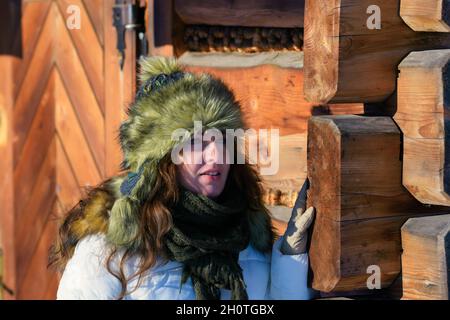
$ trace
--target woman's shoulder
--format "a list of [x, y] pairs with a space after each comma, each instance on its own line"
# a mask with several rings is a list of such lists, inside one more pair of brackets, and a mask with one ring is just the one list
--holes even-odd
[[88, 267], [87, 271], [98, 272], [99, 267], [105, 263], [112, 249], [108, 243], [105, 235], [101, 234], [95, 234], [93, 235], [89, 235], [81, 239], [76, 246], [73, 255], [69, 261], [68, 266], [67, 264], [66, 269], [75, 263]]
[[120, 292], [121, 286], [119, 281], [107, 269], [106, 264], [111, 251], [105, 236], [100, 234], [85, 236], [76, 246], [73, 255], [67, 263], [60, 281], [57, 295], [58, 299], [114, 299]]

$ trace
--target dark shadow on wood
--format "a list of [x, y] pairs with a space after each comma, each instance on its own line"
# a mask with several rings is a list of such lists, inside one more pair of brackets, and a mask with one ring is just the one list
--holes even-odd
[[18, 57], [22, 57], [22, 47], [21, 24], [21, 0], [2, 0], [0, 3], [1, 8], [0, 13], [0, 55], [10, 55]]
[[393, 117], [395, 114], [397, 110], [397, 90], [395, 90], [395, 92], [384, 101], [383, 102], [371, 103], [365, 103], [364, 106], [364, 115], [367, 116], [388, 116]]
[[[154, 43], [155, 47], [172, 44], [172, 28], [171, 30], [172, 22], [172, 18], [173, 6], [172, 1], [162, 0], [154, 0], [154, 26], [153, 24], [154, 31]], [[152, 30], [149, 31], [152, 32]]]

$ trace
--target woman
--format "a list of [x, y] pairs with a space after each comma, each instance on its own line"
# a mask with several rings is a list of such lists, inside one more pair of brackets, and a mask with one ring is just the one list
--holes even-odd
[[[93, 190], [70, 211], [60, 228], [59, 237], [51, 251], [50, 262], [64, 271], [58, 291], [58, 299], [309, 299], [311, 293], [307, 287], [308, 257], [306, 251], [306, 234], [314, 213], [311, 207], [303, 215], [304, 203], [294, 213], [285, 236], [275, 242], [268, 211], [263, 205], [259, 174], [250, 164], [230, 164], [240, 152], [237, 148], [229, 149], [224, 139], [198, 140], [194, 125], [197, 120], [203, 125], [201, 135], [214, 130], [221, 132], [242, 127], [240, 108], [231, 91], [219, 80], [205, 74], [199, 76], [183, 71], [174, 59], [160, 58], [146, 58], [141, 64], [141, 87], [132, 106], [128, 109], [128, 119], [121, 125], [119, 136], [124, 155], [121, 167], [128, 172], [105, 181]], [[180, 139], [173, 139], [173, 134], [182, 127], [186, 132]], [[305, 201], [305, 184], [300, 199]], [[181, 152], [173, 152], [178, 147]]]

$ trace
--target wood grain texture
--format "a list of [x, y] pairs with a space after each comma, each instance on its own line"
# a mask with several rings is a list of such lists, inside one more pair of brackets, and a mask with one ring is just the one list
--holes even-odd
[[400, 158], [401, 134], [393, 120], [388, 117], [365, 117], [346, 115], [348, 116], [323, 116], [311, 118], [308, 129], [308, 176], [310, 183], [308, 194], [308, 206], [316, 207], [316, 220], [313, 228], [310, 252], [310, 263], [314, 274], [313, 287], [318, 290], [328, 292], [367, 290], [367, 268], [371, 265], [381, 266], [381, 288], [387, 288], [400, 274], [400, 226], [410, 217], [437, 214], [450, 213], [450, 208], [441, 206], [425, 206], [414, 198], [402, 185], [401, 176], [402, 164]]
[[78, 182], [76, 178], [76, 174], [73, 170], [71, 163], [64, 148], [60, 137], [58, 135], [56, 138], [56, 165], [58, 169], [56, 172], [56, 193], [59, 202], [65, 213], [72, 208], [82, 197], [81, 187]]
[[76, 176], [78, 183], [78, 187], [94, 186], [101, 178], [100, 170], [96, 163], [89, 143], [86, 139], [80, 123], [71, 103], [62, 81], [60, 74], [56, 71], [55, 76], [55, 92], [54, 90], [56, 104], [55, 107], [55, 123], [56, 129], [62, 143], [64, 149], [67, 154]]
[[[400, 0], [307, 0], [305, 11], [305, 33], [304, 42], [305, 64], [305, 80], [304, 84], [305, 96], [308, 101], [319, 103], [379, 102], [388, 98], [394, 91], [396, 86], [397, 66], [406, 55], [413, 51], [439, 49], [444, 49], [450, 47], [450, 35], [446, 33], [426, 32], [415, 32], [406, 25], [399, 15], [400, 5]], [[381, 29], [368, 29], [367, 20], [371, 15], [366, 13], [370, 5], [375, 5], [380, 8], [381, 16]]]
[[53, 91], [53, 79], [50, 79], [42, 100], [34, 118], [25, 141], [24, 146], [19, 155], [16, 166], [14, 170], [15, 210], [17, 217], [22, 212], [30, 194], [39, 172], [41, 166], [51, 145], [51, 141], [55, 132], [54, 121], [54, 102], [52, 93]]
[[[54, 9], [50, 8], [46, 17], [45, 22], [42, 28], [41, 34], [35, 46], [31, 59], [24, 72], [24, 79], [28, 79], [28, 81], [16, 82], [18, 89], [14, 107], [14, 117], [13, 121], [15, 138], [14, 141], [14, 154], [15, 166], [20, 156], [25, 139], [39, 103], [48, 97], [42, 97], [42, 93], [51, 94], [43, 89], [47, 87], [53, 62], [52, 48], [53, 24], [52, 16], [54, 13]], [[25, 49], [28, 44], [24, 45]], [[23, 63], [27, 63], [26, 59]]]
[[103, 8], [104, 4], [104, 0], [83, 0], [84, 6], [89, 16], [91, 22], [95, 29], [95, 33], [99, 42], [103, 47], [104, 43], [104, 12]]
[[[22, 299], [31, 300], [38, 299], [50, 295], [47, 291], [49, 285], [53, 283], [54, 279], [57, 275], [55, 272], [47, 268], [47, 254], [49, 249], [55, 238], [57, 230], [57, 221], [55, 220], [54, 207], [55, 202], [53, 202], [49, 211], [48, 218], [45, 224], [45, 228], [42, 233], [42, 236], [36, 245], [36, 250], [30, 261], [30, 266], [27, 271], [27, 274], [24, 276], [22, 284], [18, 291], [17, 295]], [[54, 291], [52, 296], [55, 296]]]
[[[11, 236], [11, 230], [14, 230], [15, 221], [14, 212], [14, 183], [13, 142], [12, 138], [14, 133], [12, 124], [14, 101], [14, 90], [13, 86], [14, 80], [14, 63], [17, 58], [3, 54], [0, 58], [0, 71], [3, 79], [0, 83], [0, 120], [0, 152], [2, 156], [0, 158], [0, 170], [2, 174], [0, 181], [0, 246], [4, 254], [3, 275], [3, 281], [8, 287], [16, 289], [16, 277], [15, 244], [14, 237]], [[3, 299], [11, 299], [13, 297], [3, 290]]]
[[[103, 62], [103, 48], [97, 36], [97, 32], [93, 25], [82, 0], [58, 0], [57, 2], [61, 17], [62, 17], [64, 22], [71, 14], [66, 12], [69, 6], [74, 5], [80, 8], [80, 29], [74, 29], [64, 28], [70, 35], [72, 44], [80, 58], [81, 63], [88, 79], [88, 83], [92, 89], [97, 100], [98, 105], [102, 110], [103, 104], [103, 91], [104, 85]], [[57, 28], [62, 27], [61, 25], [56, 25]]]
[[[123, 111], [134, 95], [135, 71], [135, 48], [133, 31], [127, 33], [127, 53], [124, 70], [121, 73], [116, 47], [116, 33], [112, 23], [112, 1], [57, 1], [25, 2], [21, 21], [23, 32], [23, 57], [0, 65], [2, 73], [8, 81], [1, 87], [0, 102], [11, 105], [7, 114], [0, 112], [0, 142], [9, 141], [1, 150], [5, 152], [5, 158], [0, 163], [2, 169], [8, 170], [7, 165], [13, 165], [9, 169], [10, 191], [0, 184], [11, 205], [2, 207], [0, 218], [2, 227], [1, 240], [6, 239], [7, 283], [16, 293], [13, 298], [41, 299], [54, 298], [58, 282], [57, 275], [46, 270], [49, 247], [55, 236], [57, 220], [83, 196], [83, 187], [96, 185], [106, 177], [106, 163], [111, 163], [108, 174], [112, 175], [119, 170], [118, 162], [112, 161], [121, 157], [116, 140], [118, 127], [123, 115]], [[71, 4], [78, 5], [81, 10], [81, 30], [69, 30], [66, 25], [67, 7]], [[104, 77], [113, 82], [106, 87]], [[113, 147], [105, 145], [106, 141], [115, 143]], [[10, 94], [3, 97], [3, 91]]]
[[443, 32], [450, 32], [450, 1], [446, 0], [401, 0], [400, 15], [407, 25], [416, 31]]
[[400, 73], [398, 81], [398, 98], [397, 111], [393, 117], [404, 135], [403, 168], [403, 185], [420, 201], [427, 204], [450, 205], [450, 166], [448, 162], [450, 157], [449, 139], [450, 123], [448, 118], [450, 103], [450, 50], [430, 50], [432, 51], [414, 52], [408, 55], [399, 66]]
[[175, 0], [175, 9], [177, 13], [186, 24], [201, 24], [234, 26], [238, 25], [243, 26], [275, 27], [303, 27], [304, 0], [218, 0], [214, 1], [200, 0]]
[[403, 295], [402, 299], [409, 300], [448, 300], [450, 296], [450, 281], [449, 277], [450, 273], [450, 215], [426, 217], [409, 219], [404, 225], [401, 230], [403, 254], [402, 255], [402, 273]]
[[38, 39], [39, 39], [48, 32], [44, 27], [48, 27], [48, 15], [51, 5], [51, 1], [37, 1], [35, 2], [23, 2], [21, 22], [21, 39], [18, 37], [15, 41], [21, 41], [22, 53], [21, 61], [15, 65], [14, 97], [17, 99], [18, 92], [24, 80], [25, 75], [34, 56], [37, 48]]
[[79, 117], [82, 128], [89, 140], [95, 159], [102, 174], [105, 159], [104, 150], [104, 145], [105, 125], [101, 107], [97, 102], [94, 92], [90, 84], [87, 76], [87, 72], [84, 68], [79, 56], [77, 54], [76, 48], [72, 42], [62, 16], [55, 13], [55, 28], [61, 31], [55, 40], [54, 53], [58, 69], [77, 115]]
[[25, 275], [30, 267], [31, 260], [35, 253], [36, 247], [44, 233], [46, 222], [49, 217], [54, 201], [56, 197], [55, 192], [55, 187], [56, 183], [55, 179], [56, 161], [55, 162], [56, 152], [55, 139], [53, 138], [50, 147], [45, 153], [46, 157], [41, 167], [39, 168], [37, 177], [33, 188], [28, 196], [28, 201], [23, 200], [26, 204], [24, 210], [17, 215], [17, 223], [15, 227], [15, 235], [17, 267], [17, 283], [19, 289], [22, 285]]

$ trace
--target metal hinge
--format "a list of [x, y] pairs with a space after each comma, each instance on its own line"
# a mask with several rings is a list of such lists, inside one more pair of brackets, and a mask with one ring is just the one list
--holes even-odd
[[4, 299], [3, 298], [3, 291], [6, 291], [8, 294], [13, 295], [15, 295], [14, 294], [13, 290], [9, 288], [6, 284], [3, 283], [3, 252], [1, 248], [0, 249], [0, 300]]
[[137, 5], [131, 3], [126, 0], [117, 0], [113, 6], [113, 24], [116, 29], [117, 35], [117, 48], [121, 55], [120, 60], [120, 66], [122, 70], [125, 59], [125, 51], [126, 47], [125, 38], [125, 34], [127, 30], [132, 30], [141, 29], [144, 27], [144, 23], [140, 21], [140, 16], [138, 13], [139, 9]]

